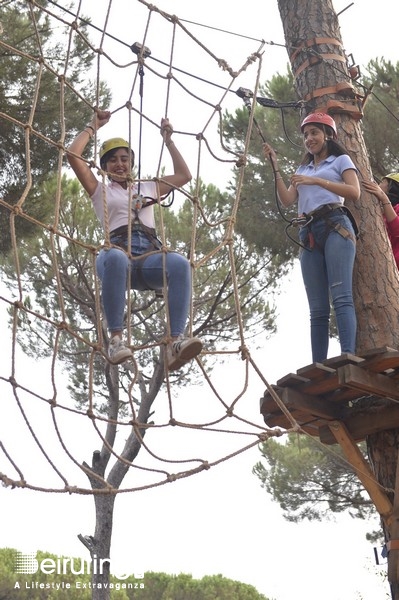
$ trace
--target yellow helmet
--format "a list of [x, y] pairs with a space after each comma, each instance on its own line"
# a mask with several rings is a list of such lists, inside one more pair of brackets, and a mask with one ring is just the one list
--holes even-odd
[[386, 179], [390, 179], [399, 183], [399, 173], [390, 173], [392, 174], [385, 175], [384, 178]]
[[99, 152], [100, 164], [104, 155], [108, 152], [117, 148], [125, 148], [129, 149], [129, 143], [125, 139], [117, 137], [118, 138], [112, 138], [103, 142], [101, 145]]

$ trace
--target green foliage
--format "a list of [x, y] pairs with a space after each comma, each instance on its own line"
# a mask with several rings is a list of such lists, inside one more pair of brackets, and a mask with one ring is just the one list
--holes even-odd
[[[24, 193], [29, 192], [23, 208], [31, 218], [45, 222], [49, 214], [47, 206], [40, 202], [37, 189], [42, 181], [47, 178], [49, 173], [57, 168], [60, 158], [59, 139], [66, 146], [90, 118], [92, 112], [90, 108], [94, 103], [97, 96], [104, 105], [109, 104], [110, 94], [102, 82], [96, 92], [94, 83], [87, 79], [95, 56], [85, 44], [75, 35], [69, 55], [67, 49], [69, 38], [66, 25], [65, 31], [54, 30], [46, 13], [38, 9], [29, 10], [27, 2], [3, 3], [1, 16], [2, 30], [2, 41], [10, 47], [0, 47], [1, 78], [0, 83], [0, 118], [2, 137], [2, 148], [0, 152], [0, 196], [12, 207]], [[7, 252], [10, 248], [10, 211], [0, 206], [0, 226], [2, 233], [0, 244], [0, 252]], [[25, 237], [37, 235], [35, 226], [25, 219], [18, 218], [16, 222], [17, 234]], [[32, 120], [32, 130], [22, 125]], [[46, 62], [41, 66], [40, 57], [43, 53]], [[62, 105], [65, 116], [61, 121], [60, 109]], [[65, 73], [66, 86], [60, 86]], [[37, 92], [37, 104], [32, 103]], [[65, 126], [65, 139], [61, 138]]]
[[[286, 173], [286, 181], [297, 165], [303, 153], [303, 148], [298, 130], [298, 116], [293, 108], [267, 108], [257, 105], [255, 109], [255, 120], [258, 127], [253, 128], [247, 159], [239, 212], [237, 216], [237, 230], [246, 240], [281, 264], [290, 264], [297, 251], [298, 247], [288, 242], [285, 232], [287, 224], [278, 209], [278, 205], [271, 168], [263, 159], [262, 146], [264, 139], [273, 145], [279, 155], [279, 163], [282, 173]], [[233, 116], [227, 112], [224, 114], [223, 129], [227, 141], [236, 152], [243, 152], [242, 143], [246, 138], [249, 121], [248, 109], [244, 108], [237, 110]], [[259, 90], [258, 96], [272, 99], [277, 103], [296, 102], [296, 98], [291, 74], [288, 70], [286, 76], [276, 75]], [[289, 218], [295, 214], [284, 209], [284, 217]], [[231, 190], [235, 189], [237, 181], [232, 181]], [[290, 232], [295, 236], [295, 232]]]
[[287, 520], [294, 523], [305, 519], [322, 521], [332, 514], [347, 511], [354, 517], [365, 519], [375, 515], [375, 508], [356, 475], [346, 460], [338, 446], [326, 448], [308, 436], [290, 434], [285, 444], [271, 439], [260, 446], [262, 457], [266, 460], [256, 464], [253, 471], [260, 479], [264, 488], [281, 507]]
[[[68, 600], [90, 600], [92, 596], [90, 585], [90, 572], [86, 562], [72, 557], [60, 557], [40, 551], [36, 552], [36, 559], [40, 565], [45, 564], [47, 572], [43, 573], [40, 567], [35, 574], [16, 574], [16, 560], [18, 551], [4, 547], [0, 552], [0, 600]], [[254, 600], [268, 600], [263, 594], [258, 593], [253, 586], [225, 578], [220, 575], [206, 576], [199, 580], [193, 579], [191, 575], [181, 574], [176, 576], [163, 573], [146, 572], [143, 579], [138, 579], [133, 575], [121, 580], [111, 575], [110, 580], [111, 600]], [[61, 567], [52, 568], [61, 559]], [[63, 566], [64, 558], [68, 562]]]
[[366, 69], [366, 74], [362, 79], [362, 84], [368, 89], [372, 89], [365, 106], [365, 115], [363, 121], [364, 136], [368, 150], [370, 163], [375, 177], [380, 178], [385, 175], [399, 170], [399, 142], [397, 132], [397, 109], [399, 98], [399, 61], [395, 64], [382, 58], [370, 61]]
[[[161, 595], [156, 595], [148, 596], [148, 600], [156, 599], [163, 600], [267, 600], [265, 596], [258, 593], [253, 586], [245, 584], [225, 578], [220, 575], [206, 576], [199, 580], [193, 579], [191, 575], [184, 574], [180, 574], [176, 576], [167, 576], [166, 582], [167, 584]], [[145, 575], [146, 587], [151, 585], [152, 576], [157, 574], [150, 573]], [[131, 598], [144, 598], [138, 593]]]
[[[51, 230], [37, 226], [34, 231], [35, 236], [21, 239], [18, 244], [17, 254], [3, 259], [1, 267], [5, 276], [5, 284], [13, 289], [16, 266], [20, 269], [24, 292], [24, 306], [32, 312], [19, 311], [20, 344], [27, 356], [38, 357], [51, 356], [56, 343], [65, 367], [71, 373], [71, 382], [75, 399], [79, 402], [87, 401], [87, 373], [90, 348], [82, 341], [94, 342], [97, 338], [96, 326], [99, 318], [95, 298], [94, 264], [96, 247], [101, 241], [102, 231], [92, 213], [90, 202], [77, 180], [70, 180], [64, 175], [60, 181], [55, 176], [42, 183], [36, 190], [42, 204], [49, 213], [52, 222], [57, 222], [65, 237], [54, 235]], [[71, 336], [66, 330], [57, 326], [69, 322], [83, 339]], [[101, 388], [104, 383], [103, 369], [98, 368], [94, 370], [95, 382]], [[100, 357], [95, 357], [95, 363], [100, 366]], [[55, 201], [57, 195], [59, 199], [59, 212]], [[59, 293], [63, 288], [65, 296]]]

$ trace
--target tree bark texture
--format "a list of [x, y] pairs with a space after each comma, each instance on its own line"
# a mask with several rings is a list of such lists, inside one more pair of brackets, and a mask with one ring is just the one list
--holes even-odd
[[[372, 178], [367, 149], [363, 137], [359, 95], [350, 76], [337, 16], [330, 0], [278, 0], [279, 8], [296, 89], [299, 99], [304, 101], [301, 118], [312, 112], [328, 112], [336, 121], [339, 141], [346, 149], [357, 168], [360, 181]], [[345, 202], [355, 217], [360, 231], [354, 273], [354, 298], [358, 322], [357, 355], [369, 350], [386, 346], [394, 348], [399, 348], [399, 282], [398, 273], [378, 201], [371, 195], [363, 191], [358, 202]], [[396, 429], [369, 436], [367, 441], [370, 461], [378, 482], [394, 497], [399, 433]], [[391, 582], [392, 598], [399, 600], [399, 567], [395, 573], [388, 573], [397, 580]], [[386, 539], [389, 540], [392, 532], [385, 528]], [[350, 52], [357, 52], [355, 47]]]

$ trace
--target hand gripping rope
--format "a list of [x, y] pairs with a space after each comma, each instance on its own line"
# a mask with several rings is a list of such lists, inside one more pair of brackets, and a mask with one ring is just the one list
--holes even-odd
[[[305, 215], [288, 219], [282, 211], [278, 198], [276, 181], [274, 181], [275, 198], [278, 211], [281, 217], [287, 224], [285, 231], [286, 236], [295, 244], [304, 249], [310, 250], [290, 235], [288, 231], [290, 227], [308, 226], [314, 218], [311, 216]], [[299, 108], [303, 108], [303, 102], [292, 102], [280, 104], [273, 100], [260, 97], [257, 97], [256, 100], [260, 105], [275, 108], [282, 108], [286, 107]], [[243, 99], [245, 105], [250, 113], [252, 109], [252, 105], [250, 99], [253, 98], [253, 94], [251, 90], [241, 87], [235, 92], [239, 97]], [[266, 143], [266, 139], [255, 117], [253, 117], [253, 122], [258, 133], [263, 143]]]

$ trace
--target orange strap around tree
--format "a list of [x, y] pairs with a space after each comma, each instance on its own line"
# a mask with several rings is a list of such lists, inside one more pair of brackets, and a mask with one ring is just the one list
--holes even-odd
[[343, 47], [340, 41], [334, 38], [315, 37], [304, 42], [299, 46], [298, 46], [290, 57], [291, 64], [295, 60], [297, 56], [303, 49], [318, 45], [327, 44], [331, 45], [335, 45], [339, 47]]
[[307, 94], [304, 99], [306, 101], [316, 98], [320, 96], [332, 94], [339, 94], [348, 95], [354, 93], [354, 89], [352, 85], [348, 82], [342, 82], [336, 84], [336, 85], [317, 89]]
[[389, 540], [386, 544], [386, 548], [388, 552], [392, 550], [399, 550], [399, 540], [397, 539], [395, 540]]
[[[299, 66], [293, 74], [296, 79], [302, 71], [310, 66], [317, 64], [323, 60], [333, 60], [345, 63], [347, 62], [346, 57], [336, 53], [323, 53], [314, 51], [314, 55], [308, 57]], [[298, 46], [290, 57], [291, 66], [302, 50], [308, 54], [307, 51], [315, 46], [326, 45], [333, 45], [342, 48], [341, 42], [334, 38], [320, 37], [317, 37], [304, 41], [299, 47]]]
[[323, 60], [332, 60], [339, 61], [345, 63], [347, 62], [347, 59], [343, 56], [337, 54], [325, 53], [318, 53], [303, 62], [294, 73], [294, 77], [297, 78], [302, 71], [310, 66], [312, 66], [319, 63]]

